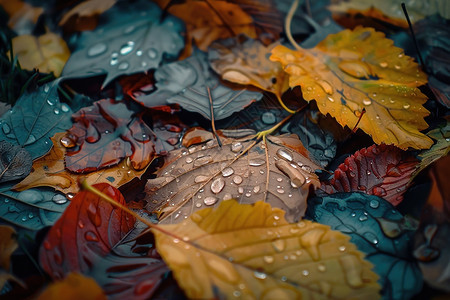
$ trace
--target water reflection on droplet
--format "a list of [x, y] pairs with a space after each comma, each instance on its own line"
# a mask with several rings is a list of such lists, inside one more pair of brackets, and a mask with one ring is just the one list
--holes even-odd
[[104, 43], [98, 43], [89, 48], [87, 54], [91, 57], [99, 55], [103, 53], [107, 50], [107, 45]]
[[207, 197], [203, 200], [204, 204], [210, 206], [210, 205], [214, 205], [218, 200], [218, 198], [210, 196]]
[[230, 168], [232, 167], [228, 167], [222, 170], [222, 176], [227, 177], [232, 176], [230, 175], [234, 174], [234, 169]]
[[2, 126], [2, 129], [5, 134], [9, 134], [11, 131], [11, 130], [10, 126], [6, 123], [5, 122]]
[[271, 112], [266, 112], [261, 115], [261, 119], [264, 124], [271, 125], [276, 123], [276, 116]]
[[234, 142], [236, 143], [232, 143], [231, 146], [231, 151], [236, 153], [240, 151], [243, 147], [243, 145], [239, 142]]
[[120, 54], [122, 55], [126, 55], [133, 51], [134, 45], [135, 43], [132, 41], [128, 41], [127, 43], [123, 45], [119, 51]]
[[291, 153], [289, 153], [291, 152], [285, 149], [281, 148], [277, 150], [277, 156], [286, 160], [290, 162], [293, 160], [293, 157]]
[[127, 62], [121, 62], [118, 67], [119, 70], [127, 70], [129, 67], [129, 63]]
[[211, 184], [210, 188], [213, 193], [216, 194], [220, 193], [223, 189], [225, 185], [225, 180], [221, 177], [217, 178], [211, 183]]
[[60, 194], [56, 194], [52, 197], [52, 201], [57, 204], [63, 204], [67, 202], [68, 201], [66, 197]]
[[151, 59], [155, 59], [158, 55], [158, 51], [155, 49], [154, 48], [150, 48], [147, 52], [148, 57]]
[[252, 166], [260, 166], [264, 164], [265, 164], [265, 160], [263, 159], [256, 158], [254, 159], [250, 159], [249, 161], [249, 165]]

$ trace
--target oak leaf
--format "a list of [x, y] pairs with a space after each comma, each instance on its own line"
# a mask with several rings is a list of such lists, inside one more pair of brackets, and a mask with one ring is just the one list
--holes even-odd
[[46, 186], [52, 187], [66, 194], [73, 195], [80, 190], [78, 183], [82, 178], [92, 185], [98, 183], [108, 183], [112, 186], [117, 188], [121, 186], [135, 178], [140, 178], [146, 170], [148, 166], [140, 170], [136, 170], [132, 168], [129, 158], [123, 160], [117, 165], [104, 169], [84, 174], [73, 173], [65, 169], [64, 158], [66, 153], [66, 149], [61, 143], [61, 139], [65, 138], [65, 133], [56, 133], [52, 138], [53, 146], [52, 150], [45, 156], [33, 162], [33, 171], [24, 179], [19, 183], [14, 186], [14, 190], [22, 191], [33, 187]]
[[257, 202], [253, 205], [242, 205], [233, 200], [226, 200], [216, 209], [206, 208], [196, 212], [188, 219], [179, 224], [159, 225], [166, 233], [153, 229], [158, 251], [174, 273], [174, 276], [189, 298], [201, 299], [226, 298], [236, 297], [262, 299], [320, 299], [378, 298], [379, 285], [375, 282], [379, 277], [369, 269], [373, 266], [364, 260], [362, 255], [344, 234], [329, 230], [328, 226], [307, 221], [291, 224], [285, 220], [283, 211], [262, 202]]
[[166, 222], [180, 222], [184, 217], [189, 215], [203, 207], [215, 205], [227, 199], [235, 198], [241, 203], [252, 203], [263, 200], [286, 211], [288, 220], [297, 220], [302, 217], [306, 208], [306, 199], [308, 195], [310, 186], [316, 187], [320, 184], [313, 170], [321, 168], [309, 160], [305, 149], [296, 135], [284, 135], [280, 136], [270, 136], [263, 140], [256, 140], [253, 135], [239, 139], [223, 139], [221, 148], [214, 139], [188, 148], [181, 148], [170, 152], [166, 160], [166, 165], [158, 171], [157, 178], [148, 180], [146, 187], [147, 210], [158, 210], [164, 213], [162, 219]]
[[71, 300], [83, 299], [88, 300], [106, 300], [107, 298], [100, 286], [96, 282], [93, 278], [90, 278], [78, 273], [69, 273], [63, 280], [54, 282], [51, 284], [39, 295], [38, 300], [56, 300], [61, 299], [61, 295], [64, 295], [64, 299]]
[[345, 162], [338, 166], [334, 172], [334, 176], [330, 181], [322, 183], [321, 189], [327, 193], [332, 194], [340, 192], [362, 192], [371, 195], [375, 195], [383, 198], [395, 206], [401, 203], [404, 194], [409, 186], [410, 179], [419, 161], [411, 155], [393, 146], [383, 145], [375, 145], [362, 149], [345, 159]]
[[[295, 51], [279, 45], [272, 50], [271, 60], [281, 62], [285, 70], [290, 76], [289, 81], [291, 87], [301, 86], [304, 100], [316, 100], [319, 110], [324, 114], [330, 114], [343, 126], [354, 128], [361, 116], [360, 122], [358, 126], [372, 137], [375, 143], [393, 144], [403, 149], [410, 147], [418, 149], [425, 149], [431, 146], [432, 140], [418, 131], [429, 127], [423, 118], [430, 113], [422, 105], [427, 99], [417, 87], [426, 83], [426, 76], [408, 56], [404, 55], [403, 50], [394, 46], [392, 41], [386, 38], [383, 33], [377, 32], [371, 28], [358, 27], [353, 30], [345, 30], [339, 33], [330, 35], [313, 49], [303, 49], [299, 47]], [[364, 108], [366, 113], [361, 117]]]
[[12, 39], [12, 47], [14, 56], [18, 56], [18, 59], [22, 68], [28, 70], [32, 70], [37, 69], [41, 72], [45, 73], [49, 73], [53, 72], [56, 77], [60, 75], [64, 66], [70, 55], [69, 49], [65, 41], [59, 36], [51, 32], [45, 34], [38, 37], [31, 35], [21, 35]]

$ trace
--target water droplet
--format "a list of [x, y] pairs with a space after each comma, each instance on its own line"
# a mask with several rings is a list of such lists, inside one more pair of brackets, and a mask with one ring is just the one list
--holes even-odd
[[317, 269], [321, 272], [325, 272], [326, 270], [326, 266], [323, 264], [318, 264]]
[[242, 183], [243, 179], [241, 176], [237, 175], [233, 177], [233, 182], [238, 185]]
[[199, 175], [195, 177], [194, 180], [195, 183], [199, 183], [206, 182], [209, 178], [208, 176], [200, 175]]
[[347, 249], [346, 248], [344, 245], [340, 245], [342, 246], [339, 246], [338, 250], [341, 252], [343, 252]]
[[218, 198], [210, 196], [207, 197], [203, 200], [204, 204], [210, 206], [215, 204], [218, 200]]
[[231, 146], [231, 151], [235, 153], [239, 152], [243, 147], [243, 145], [239, 142], [234, 142], [236, 143], [232, 143]]
[[277, 156], [290, 162], [293, 160], [293, 157], [290, 151], [289, 151], [285, 149], [281, 148], [276, 152]]
[[245, 196], [249, 198], [250, 196], [251, 198], [251, 193], [246, 193]]
[[198, 167], [207, 164], [213, 160], [211, 156], [210, 155], [207, 155], [199, 157], [194, 160], [194, 167]]
[[280, 252], [282, 252], [285, 248], [286, 245], [284, 240], [282, 239], [278, 239], [274, 241], [273, 240], [272, 245], [275, 251]]
[[255, 193], [255, 194], [259, 192], [260, 191], [260, 187], [261, 186], [257, 185], [253, 188], [253, 193]]
[[134, 45], [135, 43], [132, 41], [128, 41], [127, 43], [122, 46], [119, 52], [122, 55], [126, 55], [133, 51]]
[[265, 274], [267, 273], [255, 271], [254, 274], [255, 277], [259, 279], [266, 279], [267, 275]]
[[129, 66], [129, 63], [127, 62], [121, 62], [118, 67], [119, 70], [127, 70]]
[[82, 229], [86, 226], [85, 225], [83, 221], [81, 220], [79, 220], [78, 223], [78, 227]]
[[305, 269], [306, 270], [302, 270], [302, 275], [304, 276], [308, 276], [309, 275], [309, 271]]
[[234, 169], [230, 168], [232, 167], [228, 167], [222, 170], [222, 176], [227, 177], [232, 176], [230, 175], [234, 174]]
[[284, 189], [280, 188], [278, 188], [277, 191], [278, 193], [283, 194], [285, 193]]
[[47, 83], [44, 87], [44, 92], [47, 93], [49, 92], [50, 87]]
[[371, 171], [369, 170], [367, 170], [366, 173], [368, 176], [371, 175]]
[[249, 161], [249, 165], [252, 166], [260, 166], [265, 164], [266, 163], [264, 159], [256, 158], [254, 159], [250, 159]]
[[373, 92], [372, 96], [375, 97], [377, 97], [377, 93], [375, 92]]
[[95, 233], [91, 231], [87, 231], [85, 234], [85, 237], [87, 241], [91, 241], [96, 242], [98, 241], [98, 237]]
[[99, 55], [103, 53], [107, 50], [107, 45], [104, 43], [98, 43], [89, 48], [87, 54], [91, 57]]
[[137, 50], [136, 52], [136, 56], [142, 56], [143, 52], [141, 50]]
[[271, 112], [266, 112], [261, 115], [261, 119], [264, 124], [271, 125], [276, 123], [276, 116]]
[[193, 159], [190, 157], [186, 157], [185, 162], [188, 163], [188, 164], [193, 162]]
[[60, 142], [64, 147], [69, 148], [74, 147], [76, 145], [75, 141], [70, 138], [65, 136], [61, 138]]
[[366, 98], [363, 99], [363, 104], [367, 106], [371, 105], [372, 103], [372, 101], [370, 99]]
[[87, 213], [88, 217], [94, 226], [98, 226], [97, 227], [101, 225], [101, 216], [97, 211], [97, 210], [96, 206], [92, 203], [90, 203], [87, 209]]
[[241, 292], [236, 290], [237, 291], [233, 291], [233, 296], [238, 297], [242, 296], [241, 295]]
[[309, 85], [306, 89], [308, 90], [306, 91], [312, 91], [312, 87], [310, 86]]
[[199, 202], [194, 205], [198, 208], [199, 208], [203, 205]]
[[63, 103], [61, 106], [61, 110], [66, 113], [67, 112], [70, 110], [68, 106], [69, 105], [67, 105]]
[[57, 204], [64, 204], [68, 201], [66, 197], [60, 194], [56, 194], [52, 197], [52, 201]]
[[221, 177], [217, 178], [216, 178], [211, 184], [210, 188], [213, 193], [216, 194], [220, 193], [223, 189], [225, 185], [225, 182], [223, 178]]
[[241, 194], [243, 194], [244, 190], [243, 187], [239, 187], [238, 189], [238, 193]]
[[379, 202], [376, 200], [371, 200], [369, 204], [370, 207], [375, 209], [379, 207]]
[[154, 59], [157, 58], [158, 54], [158, 51], [156, 49], [152, 48], [150, 48], [147, 52], [147, 54], [150, 59]]
[[330, 102], [334, 102], [335, 101], [334, 98], [333, 98], [330, 96], [327, 97], [327, 98]]
[[54, 108], [53, 112], [55, 112], [53, 113], [57, 115], [61, 113], [60, 112], [59, 108]]
[[369, 218], [365, 215], [361, 215], [359, 218], [359, 222], [360, 220], [362, 222], [367, 220]]
[[410, 108], [410, 104], [409, 103], [405, 103], [403, 106], [404, 109], [409, 109]]
[[20, 219], [24, 222], [27, 221], [27, 217], [25, 216], [24, 216]]
[[2, 129], [5, 134], [9, 134], [11, 131], [11, 130], [10, 126], [6, 123], [5, 122], [2, 126]]
[[400, 65], [395, 65], [394, 68], [398, 70], [402, 68], [401, 67]]
[[277, 182], [282, 182], [283, 180], [283, 178], [279, 177], [277, 178]]

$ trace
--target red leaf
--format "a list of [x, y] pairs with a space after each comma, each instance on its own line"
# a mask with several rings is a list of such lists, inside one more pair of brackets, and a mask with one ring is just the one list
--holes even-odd
[[136, 113], [128, 108], [127, 104], [124, 101], [120, 102], [111, 99], [96, 101], [93, 106], [84, 108], [73, 115], [74, 123], [67, 136], [68, 142], [66, 144], [73, 147], [68, 148], [65, 160], [66, 168], [74, 172], [88, 172], [93, 171], [119, 163], [124, 157], [130, 157], [133, 168], [139, 170], [145, 168], [162, 148], [154, 133], [142, 120], [142, 113]]
[[382, 144], [383, 145], [375, 145], [359, 150], [353, 155], [347, 158], [334, 172], [334, 178], [327, 182], [322, 183], [321, 189], [327, 193], [332, 194], [338, 192], [360, 192], [381, 197], [388, 201], [394, 205], [398, 205], [403, 199], [403, 195], [406, 190], [413, 171], [418, 162], [418, 160], [396, 147]]
[[119, 80], [119, 84], [122, 86], [123, 94], [128, 95], [132, 99], [136, 101], [138, 97], [143, 95], [147, 95], [154, 90], [154, 81], [153, 76], [145, 73], [137, 73], [139, 74], [134, 74], [127, 76], [122, 76]]

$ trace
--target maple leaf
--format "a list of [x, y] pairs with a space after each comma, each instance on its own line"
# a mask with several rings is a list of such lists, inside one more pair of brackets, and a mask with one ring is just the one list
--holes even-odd
[[334, 176], [330, 181], [322, 183], [321, 189], [330, 195], [339, 192], [361, 192], [381, 197], [396, 206], [403, 200], [403, 195], [407, 189], [412, 175], [419, 161], [412, 156], [393, 146], [383, 145], [374, 145], [360, 150], [351, 156], [345, 159], [345, 162], [338, 166], [334, 172]]
[[12, 180], [21, 179], [25, 177], [30, 173], [31, 169], [32, 162], [31, 155], [24, 149], [16, 145], [11, 144], [7, 141], [0, 141], [0, 182], [10, 181]]
[[151, 129], [146, 125], [142, 119], [142, 113], [137, 113], [125, 102], [116, 101], [112, 99], [105, 99], [95, 102], [93, 106], [84, 108], [73, 115], [74, 125], [67, 132], [67, 136], [61, 140], [62, 144], [67, 147], [65, 161], [67, 169], [73, 172], [86, 172], [93, 171], [118, 164], [124, 157], [130, 157], [131, 166], [136, 170], [142, 170], [150, 163], [161, 148], [158, 144], [156, 137]]
[[59, 36], [51, 32], [45, 34], [38, 37], [31, 35], [21, 35], [12, 39], [12, 47], [14, 56], [18, 56], [18, 59], [22, 68], [28, 70], [38, 69], [40, 72], [49, 73], [53, 72], [56, 77], [60, 75], [64, 66], [70, 55], [70, 52], [64, 40]]
[[184, 30], [184, 26], [180, 20], [172, 16], [168, 16], [160, 23], [162, 12], [156, 4], [146, 1], [137, 1], [132, 4], [120, 2], [100, 16], [100, 25], [93, 31], [83, 32], [77, 42], [77, 47], [64, 67], [63, 76], [69, 78], [84, 77], [107, 74], [103, 84], [105, 86], [112, 80], [121, 75], [143, 72], [160, 66], [164, 61], [171, 61], [175, 59], [184, 45], [184, 41], [181, 35]]
[[206, 54], [200, 51], [196, 51], [193, 55], [184, 60], [171, 63], [158, 68], [154, 76], [157, 82], [155, 83], [156, 91], [144, 97], [137, 97], [138, 102], [148, 107], [165, 104], [178, 104], [187, 110], [199, 113], [206, 118], [211, 120], [213, 117], [218, 120], [228, 117], [233, 113], [241, 110], [254, 101], [259, 101], [262, 97], [262, 93], [251, 91], [246, 87], [227, 85], [225, 82], [221, 82], [219, 78], [209, 67]]
[[136, 170], [131, 167], [131, 163], [129, 158], [123, 160], [115, 166], [85, 174], [81, 174], [70, 172], [65, 169], [64, 158], [66, 154], [66, 149], [61, 143], [62, 138], [64, 141], [65, 133], [56, 133], [52, 140], [54, 146], [50, 152], [45, 156], [33, 162], [33, 171], [24, 179], [19, 183], [15, 185], [13, 189], [20, 191], [26, 190], [33, 187], [46, 186], [52, 187], [72, 197], [80, 189], [78, 183], [82, 178], [91, 184], [100, 183], [108, 183], [112, 186], [117, 188], [121, 186], [135, 178], [140, 178], [146, 170], [148, 166], [140, 170]]
[[371, 28], [358, 27], [353, 30], [345, 30], [337, 34], [330, 35], [314, 48], [305, 50], [300, 47], [295, 51], [282, 46], [275, 47], [272, 51], [271, 60], [281, 62], [285, 70], [290, 76], [289, 80], [291, 88], [301, 85], [304, 99], [308, 101], [316, 99], [319, 110], [324, 114], [330, 113], [342, 126], [354, 127], [360, 118], [363, 108], [367, 111], [360, 121], [359, 127], [371, 136], [375, 143], [393, 144], [403, 149], [410, 147], [418, 149], [429, 148], [433, 141], [419, 131], [428, 127], [424, 119], [429, 113], [422, 105], [426, 100], [426, 96], [416, 87], [426, 83], [426, 76], [409, 57], [403, 54], [403, 50], [393, 46], [393, 42]]
[[[101, 285], [108, 297], [121, 297], [137, 299], [148, 299], [157, 287], [160, 281], [161, 276], [168, 271], [161, 259], [157, 259], [150, 257], [124, 255], [116, 252], [122, 241], [134, 227], [135, 218], [122, 210], [103, 200], [96, 194], [86, 191], [80, 191], [72, 200], [69, 206], [61, 217], [49, 231], [40, 249], [40, 263], [43, 269], [54, 279], [62, 279], [67, 273], [76, 272], [91, 275], [95, 278], [99, 278]], [[107, 184], [103, 183], [92, 186], [121, 205], [125, 205], [125, 201], [122, 195], [118, 190]]]
[[388, 202], [379, 197], [357, 193], [340, 193], [320, 198], [314, 198], [308, 201], [307, 217], [322, 224], [331, 226], [331, 228], [351, 236], [351, 242], [355, 243], [359, 250], [366, 253], [366, 259], [374, 265], [374, 270], [380, 277], [379, 282], [382, 287], [382, 296], [386, 299], [400, 299], [411, 298], [422, 289], [422, 276], [417, 265], [412, 259], [409, 245], [414, 235], [416, 224], [410, 224], [411, 219], [407, 219]]
[[84, 276], [78, 273], [69, 273], [63, 280], [54, 282], [47, 287], [37, 298], [39, 300], [57, 300], [61, 298], [61, 295], [64, 295], [64, 298], [68, 300], [75, 300], [79, 299], [92, 300], [106, 300], [107, 298], [100, 286], [96, 282], [94, 279]]
[[200, 145], [194, 145], [188, 148], [181, 148], [170, 152], [166, 159], [166, 165], [158, 171], [157, 178], [148, 180], [146, 187], [148, 205], [147, 210], [159, 210], [168, 214], [162, 217], [167, 222], [178, 222], [182, 220], [182, 216], [187, 216], [205, 206], [216, 205], [224, 200], [233, 198], [238, 199], [240, 203], [252, 203], [263, 200], [277, 207], [283, 208], [287, 213], [288, 220], [297, 220], [303, 216], [310, 186], [319, 186], [318, 178], [313, 171], [321, 168], [308, 159], [306, 151], [296, 135], [284, 135], [279, 137], [269, 136], [263, 140], [257, 140], [252, 136], [240, 139], [222, 139], [222, 147], [218, 146], [216, 140], [210, 140]]
[[372, 265], [363, 260], [363, 256], [345, 235], [331, 230], [326, 226], [308, 221], [290, 224], [284, 219], [284, 211], [273, 208], [268, 203], [257, 202], [253, 205], [242, 205], [233, 200], [226, 200], [216, 210], [206, 208], [196, 212], [188, 219], [179, 224], [157, 226], [165, 232], [153, 228], [158, 251], [171, 268], [177, 281], [189, 298], [211, 299], [218, 297], [250, 297], [258, 299], [287, 299], [300, 298], [305, 299], [328, 298], [339, 299], [358, 298], [377, 299], [379, 287], [376, 282], [378, 278], [370, 269]]
[[0, 118], [0, 139], [25, 148], [31, 155], [33, 159], [43, 156], [51, 149], [52, 145], [49, 139], [54, 133], [66, 130], [71, 126], [71, 110], [69, 106], [64, 103], [60, 103], [57, 90], [58, 80], [42, 86], [33, 93], [26, 93], [21, 96], [13, 108], [7, 113]]

